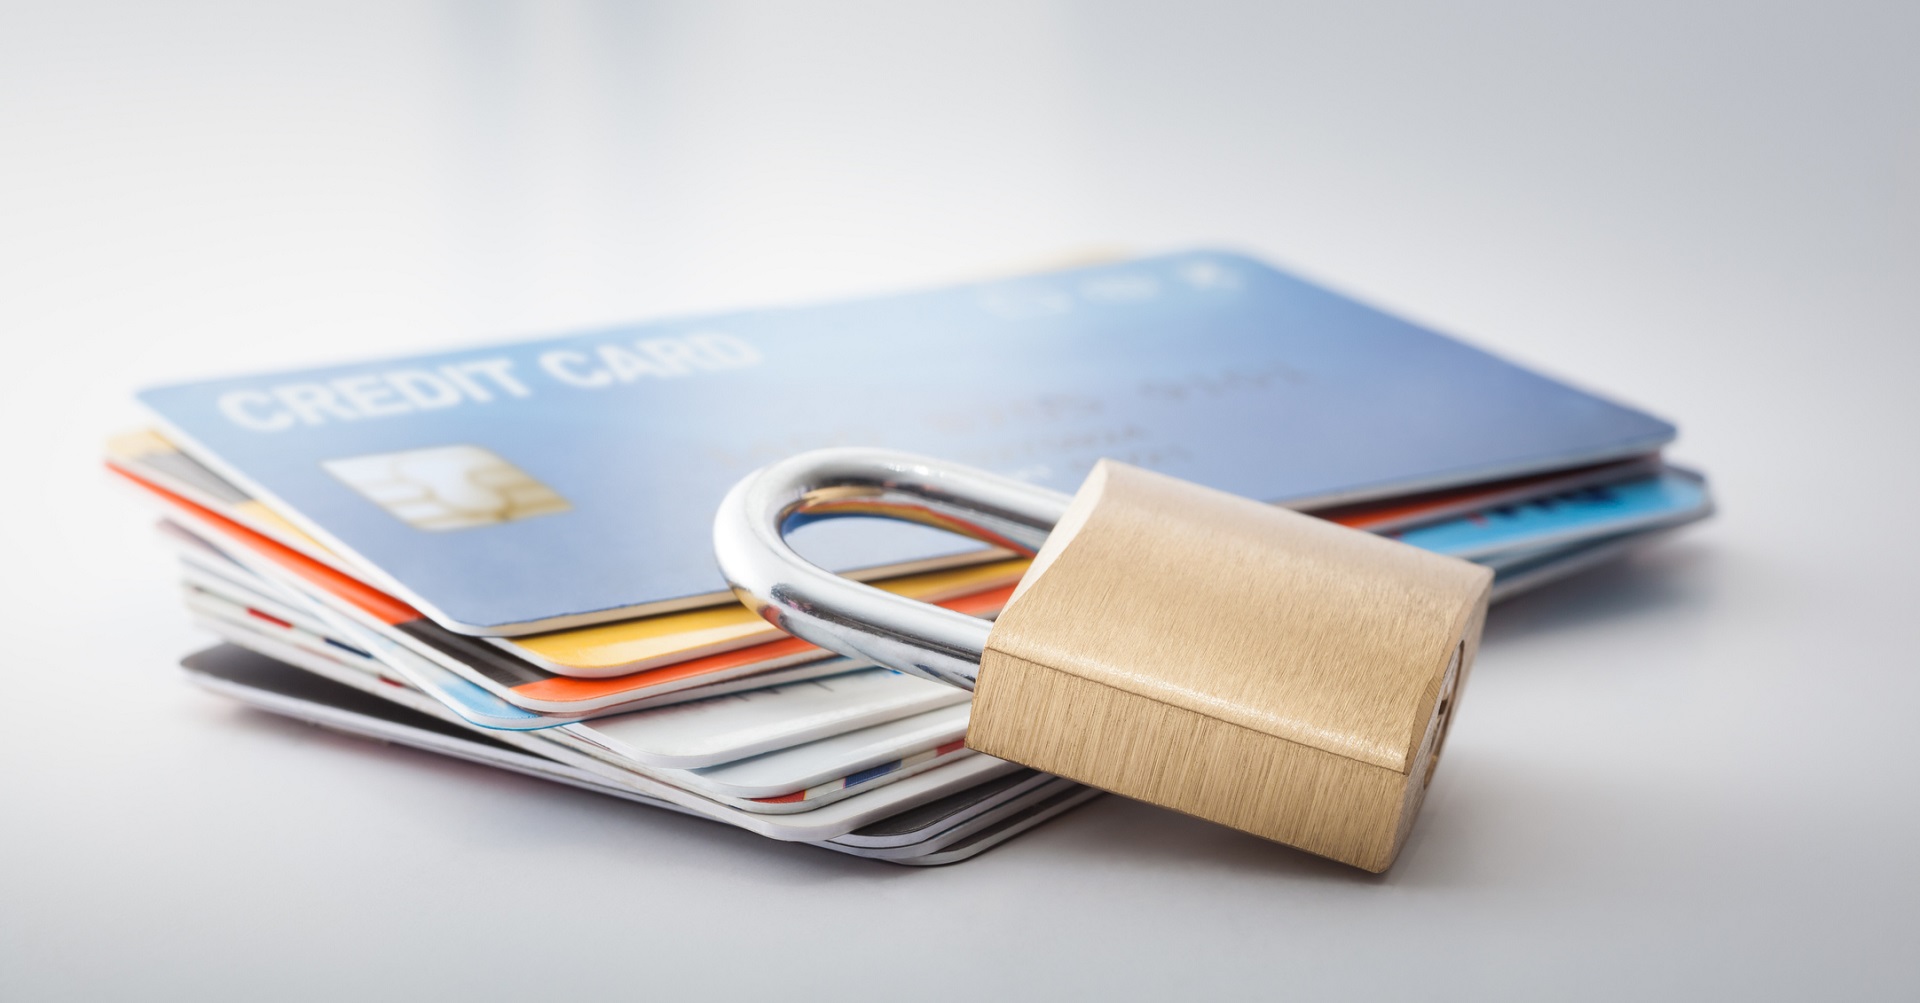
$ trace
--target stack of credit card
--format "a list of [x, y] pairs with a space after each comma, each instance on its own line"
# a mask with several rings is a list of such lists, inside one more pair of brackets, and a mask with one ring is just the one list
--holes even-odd
[[[806, 449], [847, 444], [913, 450], [1071, 492], [1097, 459], [1108, 456], [1492, 567], [1496, 601], [1612, 558], [1712, 511], [1704, 479], [1661, 460], [1675, 428], [1640, 411], [1570, 387], [1237, 254], [1201, 251], [863, 300], [684, 319], [444, 353], [164, 387], [141, 394], [154, 426], [110, 442], [107, 462], [162, 512], [161, 535], [179, 556], [182, 594], [195, 620], [227, 642], [185, 661], [193, 681], [271, 712], [469, 759], [851, 854], [922, 865], [961, 860], [1089, 799], [1094, 791], [966, 749], [967, 693], [855, 662], [783, 635], [733, 601], [712, 562], [710, 520], [725, 490], [756, 467]], [[917, 525], [851, 518], [802, 527], [793, 542], [814, 561], [897, 593], [987, 618], [1008, 601], [1025, 559]]]

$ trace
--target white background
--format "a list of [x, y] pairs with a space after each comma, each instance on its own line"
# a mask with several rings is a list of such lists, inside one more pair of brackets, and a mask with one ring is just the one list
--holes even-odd
[[[6, 444], [0, 774], [0, 995], [9, 999], [345, 997], [644, 998], [1915, 998], [1920, 819], [1914, 505], [1920, 313], [1920, 26], [1914, 3], [998, 4], [314, 4], [8, 3], [0, 17], [0, 383]], [[1681, 457], [1712, 472], [1724, 514], [1652, 554], [1499, 609], [1423, 821], [1394, 871], [1376, 879], [1213, 827], [1110, 798], [960, 867], [917, 872], [848, 859], [244, 712], [182, 684], [171, 662], [195, 646], [144, 512], [98, 470], [102, 437], [139, 420], [128, 395], [142, 384], [415, 351], [674, 313], [899, 288], [1100, 249], [1150, 250], [1233, 245], [1678, 421]]]

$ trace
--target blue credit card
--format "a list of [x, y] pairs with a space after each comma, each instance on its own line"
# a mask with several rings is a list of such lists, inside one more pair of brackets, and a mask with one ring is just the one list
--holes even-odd
[[[1303, 506], [1375, 498], [1647, 453], [1673, 438], [1670, 424], [1557, 382], [1239, 255], [1195, 252], [931, 291], [846, 302], [671, 321], [455, 352], [165, 387], [140, 396], [180, 445], [367, 571], [366, 576], [450, 629], [469, 634], [520, 634], [705, 604], [726, 595], [710, 554], [710, 518], [728, 486], [755, 467], [804, 449], [840, 444], [910, 449], [1072, 492], [1096, 459], [1109, 456], [1242, 495]], [[802, 529], [796, 544], [834, 569], [888, 567], [961, 554], [975, 545], [918, 527], [844, 519]]]
[[1497, 569], [1526, 562], [1559, 548], [1588, 540], [1660, 528], [1702, 518], [1711, 511], [1711, 499], [1699, 474], [1669, 468], [1656, 477], [1618, 484], [1593, 486], [1475, 512], [1465, 517], [1384, 535], [1427, 550], [1475, 561]]

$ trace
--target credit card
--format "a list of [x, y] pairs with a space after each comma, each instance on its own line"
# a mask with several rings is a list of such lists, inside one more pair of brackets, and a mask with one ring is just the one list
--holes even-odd
[[[549, 674], [581, 679], [603, 679], [680, 665], [698, 657], [725, 654], [786, 639], [786, 635], [739, 604], [735, 604], [513, 638], [486, 638], [487, 642]], [[1030, 563], [1021, 557], [967, 567], [902, 576], [870, 583], [888, 592], [925, 602], [940, 603], [1013, 587]]]
[[[730, 821], [723, 810], [699, 811], [632, 790], [607, 785], [594, 775], [461, 729], [262, 656], [227, 646], [196, 653], [182, 663], [200, 686], [267, 711], [353, 735], [423, 749], [717, 821]], [[1028, 769], [1010, 773], [876, 820], [833, 839], [817, 841], [823, 847], [873, 857], [872, 850], [893, 850], [882, 858], [906, 862], [924, 854], [947, 849], [964, 840], [1000, 829], [1003, 823], [1066, 792], [1086, 789]]]
[[[554, 676], [488, 647], [487, 643], [446, 632], [415, 614], [398, 624], [399, 638], [463, 681], [435, 690], [474, 712], [472, 719], [497, 727], [502, 720], [518, 720], [517, 727], [538, 727], [546, 717], [571, 719], [629, 706], [680, 688], [714, 684], [803, 660], [800, 652], [824, 654], [793, 639], [713, 658], [693, 660], [667, 669], [610, 680], [587, 681]], [[1701, 518], [1711, 511], [1711, 502], [1697, 476], [1668, 470], [1655, 477], [1622, 485], [1603, 483], [1518, 504], [1509, 504], [1391, 534], [1410, 543], [1457, 556], [1484, 558], [1490, 567], [1514, 562], [1516, 554], [1572, 544], [1588, 536], [1610, 536], [1635, 527], [1653, 527]], [[1006, 595], [999, 591], [950, 601], [947, 606], [978, 614], [995, 612]], [[295, 562], [309, 578], [324, 586], [339, 584], [331, 575]], [[1429, 500], [1430, 512], [1457, 504], [1461, 495]], [[365, 594], [362, 588], [330, 591], [349, 602]], [[532, 714], [502, 713], [499, 704], [510, 705]], [[150, 485], [156, 493], [180, 507], [177, 497]], [[388, 597], [385, 605], [371, 613], [404, 607]], [[1405, 519], [1419, 508], [1402, 507], [1395, 517]], [[223, 524], [215, 514], [207, 513], [215, 527]], [[232, 534], [237, 543], [250, 539], [246, 534]]]
[[[905, 449], [1071, 491], [1103, 455], [1255, 499], [1312, 506], [1357, 502], [1606, 462], [1655, 452], [1674, 435], [1670, 424], [1557, 382], [1239, 255], [1201, 251], [918, 293], [680, 320], [440, 354], [158, 388], [139, 395], [168, 438], [347, 560], [367, 581], [458, 634], [517, 635], [731, 602], [708, 547], [711, 516], [727, 489], [755, 467], [807, 448], [848, 443]], [[915, 526], [847, 527], [811, 526], [808, 545], [826, 567], [869, 574], [975, 560], [977, 545]]]
[[1077, 787], [1051, 796], [990, 827], [947, 842], [944, 836], [937, 839], [942, 845], [910, 856], [893, 854], [877, 850], [859, 851], [861, 855], [913, 866], [939, 866], [963, 861], [1102, 796], [1102, 791], [1086, 787]]
[[871, 668], [823, 678], [598, 719], [586, 726], [606, 747], [625, 758], [648, 765], [693, 769], [724, 763], [968, 702], [970, 694], [964, 690], [886, 669]]
[[[171, 514], [211, 548], [279, 586], [331, 611], [314, 611], [324, 619], [352, 621], [333, 625], [328, 633], [386, 660], [427, 692], [444, 699], [470, 720], [489, 727], [538, 728], [589, 716], [611, 713], [665, 693], [837, 657], [794, 638], [615, 679], [583, 680], [552, 676], [514, 659], [483, 641], [441, 631], [402, 603], [264, 536], [155, 486], [136, 481], [171, 507]], [[976, 615], [997, 611], [1012, 589], [1008, 588], [942, 602], [948, 608]]]
[[[785, 639], [785, 635], [740, 605], [732, 605], [632, 619], [589, 627], [509, 638], [494, 638], [489, 641], [510, 655], [550, 674], [586, 679], [624, 676]], [[152, 431], [117, 435], [107, 446], [108, 466], [137, 482], [189, 502], [203, 510], [244, 527], [358, 580], [365, 577], [348, 563]], [[1014, 585], [1028, 564], [1023, 558], [875, 581], [875, 586], [921, 601], [938, 602]], [[681, 669], [684, 678], [755, 664], [755, 658], [738, 656]]]
[[[545, 732], [482, 732], [495, 739], [550, 756], [563, 756], [605, 781], [629, 787], [659, 782], [727, 807], [755, 814], [786, 814], [804, 812], [869, 792], [977, 754], [965, 749], [959, 739], [950, 739], [935, 747], [893, 752], [894, 758], [872, 763], [870, 741], [861, 762], [853, 762], [844, 743], [810, 750], [803, 745], [771, 754], [782, 759], [777, 766], [761, 766], [751, 771], [760, 786], [750, 789], [710, 779], [692, 770], [663, 768], [610, 755], [596, 742], [590, 745], [559, 729]], [[338, 649], [323, 648], [297, 632], [277, 631], [209, 609], [202, 596], [194, 603], [195, 623], [236, 646], [311, 670], [322, 676], [392, 700], [415, 711], [422, 711], [419, 700], [401, 695], [408, 688], [385, 686], [386, 681], [350, 667]], [[429, 699], [427, 712], [446, 720], [459, 721]], [[774, 782], [775, 769], [787, 770], [788, 781]]]
[[[969, 710], [963, 703], [811, 741], [802, 742], [699, 769], [658, 770], [657, 775], [680, 786], [716, 796], [793, 802], [811, 789], [817, 797], [833, 790], [845, 790], [885, 774], [929, 763], [962, 747]], [[235, 629], [280, 635], [283, 641], [310, 653], [332, 657], [395, 684], [370, 656], [330, 637], [296, 611], [267, 600], [250, 598], [245, 605], [196, 585], [187, 589], [186, 601], [197, 622], [233, 640]]]
[[[1583, 532], [1607, 534], [1622, 527], [1662, 525], [1704, 516], [1711, 506], [1698, 480], [1676, 472], [1649, 481], [1610, 487], [1589, 488], [1523, 506], [1504, 506], [1464, 518], [1429, 525], [1402, 535], [1435, 549], [1449, 548], [1462, 553], [1484, 552], [1492, 564], [1503, 553], [1514, 553], [1531, 562], [1537, 552], [1578, 540]], [[475, 722], [492, 727], [539, 728], [559, 723], [551, 713], [529, 712], [522, 701], [508, 699], [513, 684], [526, 685], [528, 669], [486, 650], [478, 641], [438, 632], [431, 624], [419, 623], [429, 639], [437, 636], [457, 646], [480, 649], [478, 656], [452, 646], [435, 665], [412, 665], [407, 677]], [[1499, 586], [1503, 595], [1550, 580], [1542, 568], [1529, 568], [1526, 575], [1508, 574]], [[473, 679], [476, 668], [483, 671], [491, 662], [497, 669], [493, 688], [484, 685], [488, 678]], [[406, 671], [410, 657], [402, 653], [397, 670]], [[578, 686], [581, 681], [567, 680], [561, 685]]]
[[[728, 677], [766, 672], [754, 655], [778, 653], [769, 647], [727, 658], [676, 663], [674, 672], [621, 680], [613, 689], [554, 677], [602, 678], [611, 666], [661, 660], [669, 653], [733, 648], [734, 641], [780, 639], [785, 636], [741, 607], [665, 615], [527, 637], [486, 639], [515, 658], [501, 660], [465, 639], [420, 620], [421, 632], [452, 658], [471, 657], [466, 678], [503, 701], [534, 712], [578, 716], [611, 707], [657, 705], [664, 696], [634, 699], [628, 694], [639, 688], [664, 695], [676, 687], [710, 687]], [[1561, 495], [1578, 502], [1580, 490], [1657, 477], [1665, 470], [1656, 456], [1640, 458], [1401, 499], [1314, 512], [1319, 516], [1349, 527], [1384, 533], [1453, 521], [1447, 532], [1432, 534], [1433, 543], [1467, 553], [1490, 546], [1497, 548], [1471, 558], [1497, 571], [1577, 543], [1581, 533], [1566, 534], [1566, 525], [1552, 527], [1546, 544], [1513, 544], [1505, 509]], [[223, 498], [229, 507], [211, 510], [234, 522], [249, 508], [229, 504], [246, 496], [150, 432], [120, 437], [166, 458], [163, 466], [141, 466], [126, 447], [110, 449], [109, 463], [133, 479], [193, 501], [194, 484], [216, 483], [220, 489], [198, 489], [201, 496]], [[1027, 563], [1016, 559], [970, 568], [906, 577], [876, 584], [891, 591], [926, 601], [970, 597], [980, 588], [1001, 588], [1017, 580]], [[1591, 520], [1584, 534], [1613, 535], [1612, 512], [1590, 507], [1580, 517]], [[318, 544], [277, 536], [270, 525], [253, 528], [268, 538], [304, 553]], [[1675, 523], [1709, 515], [1710, 503], [1691, 515], [1683, 510], [1669, 513]], [[698, 640], [716, 622], [728, 643]], [[991, 613], [998, 604], [974, 602], [981, 613]], [[693, 638], [677, 638], [673, 631], [691, 629]], [[529, 664], [550, 674], [529, 674]]]
[[348, 575], [357, 572], [327, 547], [190, 456], [155, 431], [139, 430], [115, 435], [108, 440], [105, 459], [109, 467], [132, 478], [161, 487], [200, 506], [264, 535]]
[[1663, 468], [1660, 456], [1650, 455], [1617, 462], [1582, 467], [1569, 470], [1363, 504], [1310, 511], [1313, 515], [1348, 527], [1383, 534], [1466, 516], [1481, 510], [1597, 486], [1609, 485], [1656, 476]]
[[[671, 743], [693, 726], [712, 728], [693, 756], [638, 756], [618, 738], [585, 724], [554, 726], [540, 737], [624, 770], [667, 782], [754, 812], [796, 811], [904, 777], [969, 753], [959, 745], [964, 729], [965, 692], [873, 668], [805, 685], [792, 683], [684, 705], [685, 712], [663, 721], [652, 719], [683, 705], [603, 719], [616, 733]], [[198, 621], [238, 644], [257, 648], [254, 637], [265, 632], [284, 644], [339, 662], [368, 658], [353, 645], [300, 628], [290, 618], [259, 612], [195, 588], [187, 600]], [[960, 721], [938, 717], [878, 728], [928, 705], [959, 706]], [[723, 765], [750, 756], [761, 757], [737, 771], [696, 772], [685, 767]], [[418, 686], [419, 665], [400, 668], [401, 685]], [[461, 716], [502, 714], [501, 708], [483, 707], [464, 710]], [[877, 681], [875, 675], [914, 683], [911, 687]], [[446, 694], [426, 691], [446, 704]]]
[[1485, 509], [1466, 517], [1384, 535], [1424, 549], [1470, 560], [1509, 551], [1568, 544], [1700, 519], [1711, 513], [1711, 503], [1703, 478], [1690, 472], [1667, 467], [1659, 476], [1615, 485], [1597, 485], [1524, 502]]
[[998, 799], [1000, 792], [1005, 791], [1012, 795], [1036, 792], [1042, 797], [1081, 787], [1071, 781], [1030, 770], [1023, 770], [988, 782], [977, 787], [935, 800], [855, 830], [834, 841], [844, 845], [874, 848], [905, 846], [925, 841], [928, 833], [947, 830], [960, 823], [975, 818], [996, 804], [1017, 803]]
[[964, 739], [969, 716], [969, 707], [962, 703], [755, 756], [690, 771], [689, 785], [727, 795], [751, 798], [782, 797], [872, 770], [892, 771], [917, 764], [912, 759], [930, 752], [943, 754], [957, 749]]
[[[296, 596], [291, 598], [258, 578], [245, 587], [234, 584], [233, 577], [209, 575], [203, 568], [190, 566], [183, 570], [183, 582], [188, 586], [187, 605], [196, 618], [221, 621], [277, 636], [290, 643], [362, 668], [390, 683], [418, 690], [410, 682], [369, 653], [333, 635], [324, 622], [311, 615]], [[849, 663], [841, 659], [807, 663], [745, 678], [726, 680], [692, 689], [673, 691], [625, 705], [628, 710], [650, 709], [746, 690], [780, 685], [849, 671]]]
[[[810, 687], [791, 683], [748, 691], [725, 701], [710, 695], [664, 723], [643, 712], [605, 719], [600, 723], [644, 735], [675, 735], [689, 727], [711, 727], [699, 763], [659, 756], [635, 756], [596, 727], [576, 726], [572, 734], [592, 747], [588, 750], [626, 769], [642, 770], [683, 787], [716, 796], [794, 802], [796, 792], [812, 790], [812, 798], [851, 788], [889, 773], [920, 766], [958, 749], [967, 722], [966, 693], [946, 687], [919, 688], [945, 702], [944, 709], [922, 714], [905, 713], [900, 699], [887, 699], [889, 688], [862, 683], [861, 676], [890, 675], [883, 670], [866, 670], [849, 679], [827, 678]], [[238, 594], [226, 580], [201, 574], [199, 584], [188, 583], [186, 602], [198, 621], [244, 643], [234, 630], [274, 634], [295, 647], [361, 666], [386, 681], [395, 682], [370, 655], [327, 635], [325, 626], [292, 607], [250, 591]], [[887, 720], [861, 729], [856, 722], [876, 718]], [[726, 752], [730, 741], [746, 751]], [[706, 769], [661, 769], [692, 765]]]

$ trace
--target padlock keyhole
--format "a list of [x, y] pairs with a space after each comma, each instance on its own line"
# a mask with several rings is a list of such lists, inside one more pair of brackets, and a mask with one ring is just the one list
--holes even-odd
[[1427, 755], [1427, 765], [1422, 783], [1424, 787], [1431, 784], [1451, 722], [1451, 714], [1455, 700], [1461, 664], [1464, 658], [1464, 640], [1456, 648], [1444, 680], [1442, 690], [1432, 725], [1429, 730], [1430, 746]]

